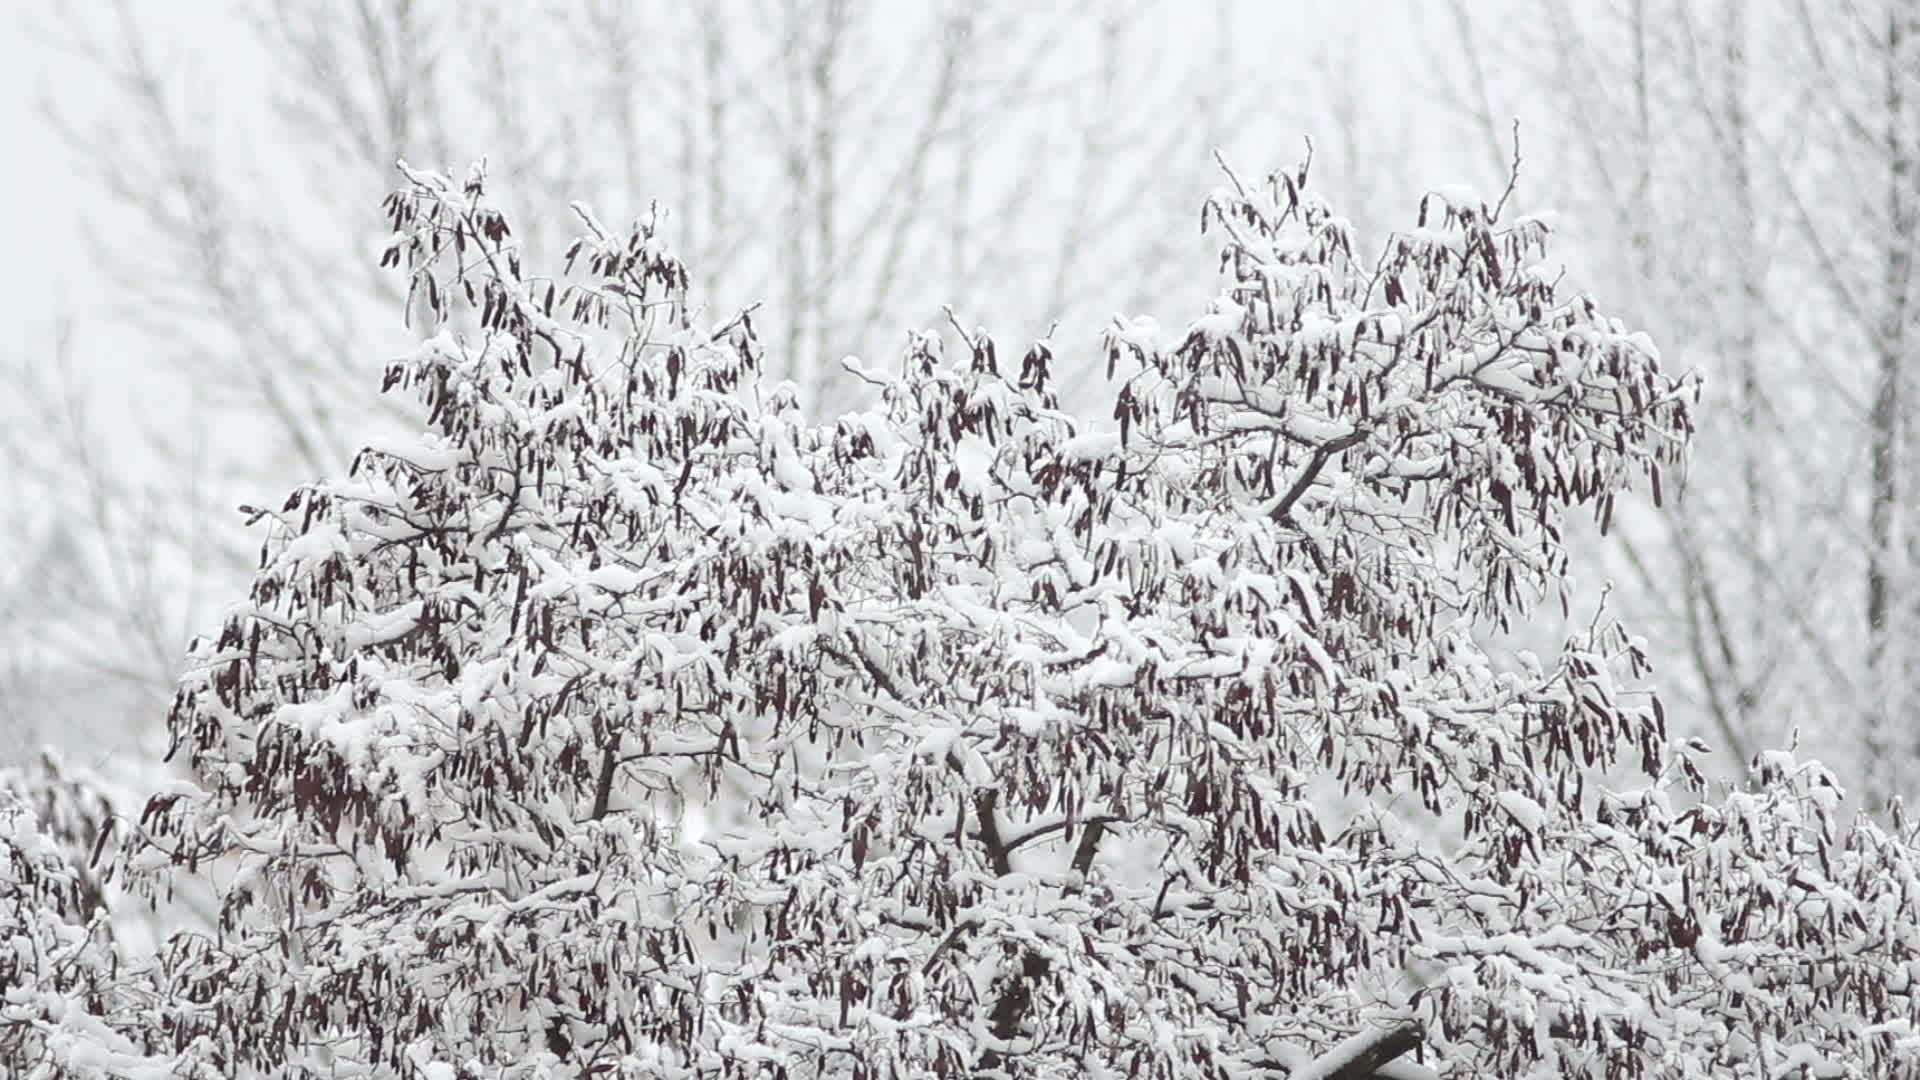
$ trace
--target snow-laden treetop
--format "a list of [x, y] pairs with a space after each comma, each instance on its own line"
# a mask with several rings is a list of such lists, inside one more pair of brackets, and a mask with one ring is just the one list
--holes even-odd
[[365, 449], [346, 480], [305, 486], [274, 510], [252, 592], [194, 652], [171, 715], [175, 745], [200, 781], [149, 803], [125, 867], [149, 891], [191, 873], [219, 883], [220, 926], [176, 938], [138, 978], [140, 1014], [115, 1023], [167, 1068], [207, 1075], [822, 1077], [991, 1076], [1896, 1076], [1918, 1071], [1915, 836], [1843, 819], [1833, 778], [1782, 753], [1760, 763], [1764, 784], [1710, 801], [1685, 745], [1670, 739], [1637, 640], [1601, 617], [1555, 656], [1499, 672], [1476, 641], [1566, 590], [1562, 519], [1683, 467], [1698, 382], [1665, 374], [1649, 340], [1556, 287], [1544, 224], [1436, 194], [1374, 260], [1308, 187], [1305, 168], [1217, 191], [1201, 214], [1224, 238], [1219, 296], [1182, 332], [1118, 321], [1105, 337], [1112, 420], [1091, 424], [1059, 409], [1051, 344], [1003, 354], [985, 331], [913, 335], [900, 365], [848, 367], [878, 390], [875, 407], [814, 427], [786, 387], [762, 387], [751, 312], [711, 326], [682, 302], [688, 276], [654, 219], [618, 235], [586, 213], [563, 279], [529, 273], [478, 169], [463, 183], [413, 170], [387, 205], [416, 310], [443, 328], [385, 376], [422, 408], [419, 438]]

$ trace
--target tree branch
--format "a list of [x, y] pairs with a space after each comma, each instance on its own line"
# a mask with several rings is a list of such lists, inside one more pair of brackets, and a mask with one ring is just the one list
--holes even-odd
[[1312, 484], [1325, 464], [1336, 454], [1358, 445], [1366, 439], [1371, 432], [1366, 428], [1359, 428], [1345, 435], [1325, 443], [1316, 449], [1300, 475], [1271, 511], [1269, 516], [1277, 523], [1284, 525], [1289, 522], [1291, 508]]
[[590, 820], [601, 820], [606, 816], [609, 806], [612, 782], [617, 763], [616, 745], [610, 744], [603, 748], [600, 770], [596, 783], [595, 797]]
[[1369, 1027], [1302, 1066], [1292, 1067], [1271, 1059], [1253, 1062], [1257, 1068], [1287, 1073], [1289, 1080], [1377, 1080], [1377, 1071], [1420, 1045], [1425, 1035], [1418, 1021], [1402, 1018], [1387, 1026]]

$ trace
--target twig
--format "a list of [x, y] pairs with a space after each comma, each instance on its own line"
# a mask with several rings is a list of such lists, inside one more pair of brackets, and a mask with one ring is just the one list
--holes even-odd
[[1517, 117], [1512, 122], [1513, 153], [1509, 170], [1508, 185], [1491, 213], [1489, 224], [1498, 220], [1505, 206], [1516, 187], [1522, 161], [1519, 136], [1520, 123]]

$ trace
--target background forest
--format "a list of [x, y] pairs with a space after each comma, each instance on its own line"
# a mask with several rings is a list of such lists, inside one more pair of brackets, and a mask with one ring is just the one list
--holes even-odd
[[[1621, 0], [1572, 6], [1450, 0], [1364, 6], [1124, 3], [1087, 12], [1022, 2], [898, 8], [767, 0], [734, 4], [271, 4], [158, 11], [131, 4], [31, 17], [37, 56], [21, 68], [44, 109], [23, 120], [45, 180], [11, 204], [44, 252], [16, 268], [1, 436], [9, 513], [0, 532], [0, 714], [9, 748], [53, 741], [79, 765], [114, 772], [156, 747], [184, 645], [240, 588], [257, 554], [233, 507], [342, 470], [356, 447], [397, 420], [372, 375], [410, 340], [392, 314], [401, 284], [374, 269], [395, 157], [451, 168], [483, 153], [506, 206], [538, 208], [581, 197], [615, 221], [659, 202], [715, 313], [758, 300], [761, 334], [815, 420], [862, 402], [838, 358], [894, 355], [903, 321], [933, 326], [949, 304], [962, 321], [1079, 344], [1119, 312], [1181, 318], [1205, 297], [1177, 272], [1208, 251], [1189, 215], [1218, 180], [1208, 150], [1257, 168], [1293, 158], [1312, 135], [1315, 178], [1372, 242], [1381, 223], [1404, 220], [1436, 175], [1499, 192], [1520, 142], [1519, 208], [1552, 212], [1559, 254], [1627, 323], [1653, 332], [1669, 369], [1707, 375], [1692, 471], [1665, 513], [1623, 503], [1610, 536], [1581, 536], [1580, 586], [1645, 636], [1675, 724], [1714, 745], [1729, 780], [1794, 733], [1869, 808], [1912, 789], [1920, 747], [1913, 716], [1920, 613], [1913, 268], [1920, 113], [1920, 4], [1910, 0]], [[528, 252], [554, 256], [553, 215], [526, 214]]]

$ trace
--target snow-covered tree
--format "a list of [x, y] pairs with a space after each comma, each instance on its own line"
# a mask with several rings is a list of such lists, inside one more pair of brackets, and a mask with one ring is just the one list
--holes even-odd
[[115, 813], [97, 781], [70, 773], [50, 754], [24, 767], [0, 769], [0, 994], [0, 1069], [6, 1076], [27, 1078], [70, 1076], [159, 1077], [173, 1075], [174, 1062], [146, 1053], [142, 1046], [154, 1041], [135, 1015], [143, 998], [138, 978], [123, 981], [105, 905], [106, 885], [100, 866], [111, 861]]
[[684, 302], [689, 275], [654, 220], [616, 234], [586, 213], [562, 278], [528, 271], [479, 170], [462, 183], [415, 171], [387, 205], [396, 233], [388, 254], [447, 331], [388, 368], [384, 386], [418, 402], [422, 434], [365, 448], [346, 480], [306, 485], [274, 509], [251, 593], [194, 652], [170, 717], [175, 749], [199, 781], [149, 803], [123, 868], [156, 896], [183, 876], [216, 881], [224, 902], [217, 933], [177, 936], [140, 980], [154, 991], [138, 1022], [108, 1031], [176, 1067], [229, 1075], [532, 1076], [1920, 1076], [1916, 836], [1841, 817], [1835, 779], [1783, 752], [1762, 756], [1749, 789], [1709, 796], [1694, 746], [1669, 739], [1640, 642], [1599, 615], [1558, 654], [1499, 670], [1474, 637], [1565, 591], [1564, 516], [1584, 506], [1604, 520], [1632, 481], [1661, 485], [1685, 461], [1696, 382], [1664, 373], [1648, 339], [1556, 287], [1544, 225], [1458, 194], [1434, 194], [1371, 261], [1301, 170], [1218, 190], [1200, 216], [1224, 238], [1220, 294], [1183, 332], [1118, 321], [1105, 336], [1114, 422], [1090, 426], [1056, 407], [1051, 343], [1006, 353], [982, 330], [953, 358], [923, 334], [894, 371], [850, 363], [880, 403], [822, 426], [802, 422], [791, 385], [765, 386], [751, 311], [712, 326]]

